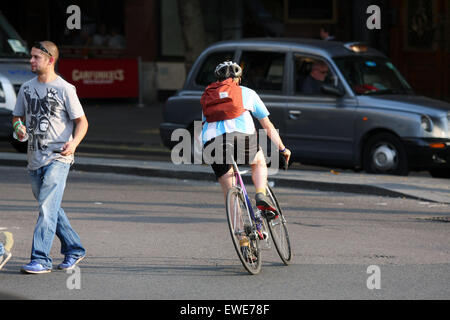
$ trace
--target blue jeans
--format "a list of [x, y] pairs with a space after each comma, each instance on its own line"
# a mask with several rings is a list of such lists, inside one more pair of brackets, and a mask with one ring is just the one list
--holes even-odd
[[54, 161], [48, 165], [35, 170], [29, 170], [33, 194], [39, 204], [39, 215], [34, 232], [31, 256], [31, 260], [40, 263], [46, 268], [52, 268], [52, 260], [49, 255], [51, 249], [55, 234], [61, 242], [61, 253], [66, 256], [70, 256], [79, 257], [85, 255], [85, 250], [81, 244], [78, 234], [73, 230], [65, 213], [61, 206], [62, 200], [70, 165], [59, 161]]
[[0, 256], [1, 256], [5, 253], [4, 246], [2, 242], [0, 242]]

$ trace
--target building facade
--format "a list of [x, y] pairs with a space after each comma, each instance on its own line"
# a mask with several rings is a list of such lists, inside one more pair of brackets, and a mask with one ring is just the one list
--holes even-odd
[[[185, 62], [190, 53], [196, 54], [213, 42], [244, 37], [296, 37], [319, 38], [321, 27], [329, 27], [334, 37], [342, 41], [364, 41], [387, 54], [405, 76], [417, 93], [441, 99], [450, 100], [450, 0], [317, 0], [313, 1], [283, 0], [138, 0], [50, 0], [37, 2], [29, 0], [1, 3], [1, 11], [29, 44], [39, 39], [50, 39], [61, 45], [62, 57], [88, 59], [139, 59], [141, 91], [146, 102], [158, 100], [158, 93], [176, 90], [182, 85], [186, 73]], [[81, 8], [81, 30], [68, 30], [66, 23], [70, 15], [66, 10], [73, 3]], [[380, 8], [381, 29], [369, 29], [366, 22], [371, 16], [366, 9], [373, 4]]]

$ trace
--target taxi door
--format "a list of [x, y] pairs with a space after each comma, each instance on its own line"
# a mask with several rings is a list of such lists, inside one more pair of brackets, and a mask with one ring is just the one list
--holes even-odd
[[[331, 162], [345, 165], [354, 163], [354, 130], [355, 112], [357, 104], [356, 100], [343, 94], [345, 89], [340, 89], [338, 78], [327, 60], [294, 52], [291, 59], [291, 88], [287, 103], [285, 133], [285, 143], [293, 152], [295, 158], [300, 161], [306, 163], [310, 161], [321, 164]], [[329, 90], [324, 93], [323, 84], [328, 85]], [[338, 94], [339, 90], [343, 93]]]

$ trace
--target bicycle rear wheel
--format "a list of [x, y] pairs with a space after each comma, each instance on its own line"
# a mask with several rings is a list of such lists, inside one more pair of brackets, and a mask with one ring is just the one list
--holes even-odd
[[[236, 251], [241, 262], [245, 269], [251, 274], [258, 274], [261, 269], [261, 254], [259, 246], [259, 239], [255, 231], [256, 227], [251, 218], [246, 205], [245, 197], [240, 188], [234, 187], [228, 191], [226, 205], [227, 219], [231, 237]], [[248, 240], [250, 246], [242, 248], [240, 242], [242, 240]]]
[[277, 199], [272, 189], [267, 185], [267, 195], [276, 206], [278, 213], [278, 217], [267, 222], [274, 243], [277, 251], [281, 259], [285, 265], [289, 264], [292, 258], [292, 253], [288, 230], [287, 227], [287, 222], [282, 212], [281, 208]]

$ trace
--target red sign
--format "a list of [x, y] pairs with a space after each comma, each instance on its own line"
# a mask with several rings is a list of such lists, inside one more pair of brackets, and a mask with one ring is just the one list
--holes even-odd
[[127, 98], [138, 97], [139, 93], [139, 82], [138, 59], [60, 59], [58, 70], [59, 74], [67, 81], [75, 86], [77, 90], [77, 95], [81, 98]]

